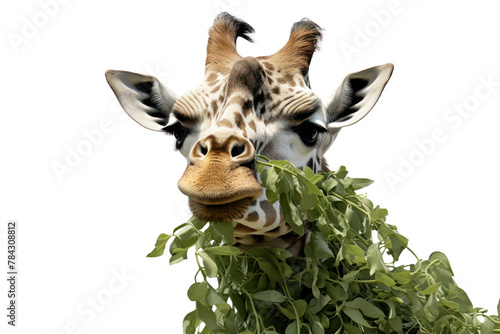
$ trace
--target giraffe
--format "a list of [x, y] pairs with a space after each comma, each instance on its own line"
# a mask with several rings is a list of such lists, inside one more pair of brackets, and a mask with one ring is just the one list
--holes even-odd
[[286, 223], [278, 202], [270, 205], [261, 186], [255, 163], [256, 153], [270, 158], [288, 160], [298, 168], [309, 167], [315, 172], [328, 169], [324, 156], [342, 128], [352, 125], [367, 115], [379, 98], [393, 71], [393, 64], [380, 65], [347, 75], [328, 102], [324, 103], [310, 88], [308, 73], [312, 57], [322, 36], [322, 28], [307, 18], [293, 24], [289, 39], [283, 47], [270, 56], [241, 57], [236, 50], [236, 40], [240, 37], [252, 42], [250, 34], [255, 31], [249, 24], [227, 13], [220, 13], [209, 30], [204, 80], [199, 86], [178, 97], [155, 77], [124, 71], [110, 70], [106, 71], [106, 79], [126, 113], [144, 128], [173, 135], [176, 140], [176, 148], [187, 160], [187, 166], [178, 183], [179, 190], [188, 197], [190, 209], [197, 218], [209, 221], [235, 221], [234, 244], [244, 250], [257, 246], [270, 246], [288, 249], [294, 254], [298, 254], [308, 240], [307, 230], [301, 235], [295, 234]]

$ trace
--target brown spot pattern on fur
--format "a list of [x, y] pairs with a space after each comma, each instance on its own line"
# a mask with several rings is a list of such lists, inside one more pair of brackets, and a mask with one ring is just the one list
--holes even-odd
[[232, 128], [233, 126], [230, 121], [226, 119], [223, 119], [221, 120], [217, 123], [218, 128], [219, 127], [223, 127], [223, 126], [225, 127]]
[[265, 213], [266, 218], [266, 222], [264, 226], [265, 227], [266, 227], [273, 224], [276, 220], [276, 212], [272, 205], [266, 200], [267, 201], [262, 201], [261, 200], [260, 205], [262, 209]]
[[265, 67], [266, 69], [270, 71], [274, 71], [274, 67], [271, 63], [267, 62], [262, 62], [262, 63]]
[[210, 93], [213, 94], [217, 92], [217, 90], [218, 92], [221, 86], [221, 84], [220, 84], [216, 86], [212, 89]]
[[257, 131], [255, 122], [253, 121], [255, 120], [251, 120], [248, 125], [249, 125], [250, 128], [255, 132]]
[[216, 100], [212, 100], [211, 105], [212, 109], [214, 113], [217, 112], [218, 106], [218, 104]]
[[238, 223], [234, 229], [234, 232], [238, 234], [247, 234], [257, 232], [257, 230], [251, 228], [244, 225]]
[[252, 102], [249, 100], [245, 100], [245, 101], [242, 106], [242, 112], [245, 118], [246, 117], [247, 117], [249, 113], [253, 110], [252, 106]]
[[241, 96], [237, 95], [237, 96], [230, 97], [232, 98], [228, 101], [227, 105], [235, 104], [242, 105], [244, 104], [245, 100]]
[[208, 85], [211, 86], [213, 86], [217, 81], [216, 82], [217, 77], [217, 74], [213, 72], [207, 77], [207, 79], [206, 80]]

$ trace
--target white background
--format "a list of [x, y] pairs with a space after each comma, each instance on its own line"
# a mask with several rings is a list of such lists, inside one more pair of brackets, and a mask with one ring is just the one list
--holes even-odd
[[[487, 307], [494, 314], [500, 296], [498, 242], [500, 238], [499, 198], [500, 88], [499, 10], [493, 1], [399, 1], [395, 11], [388, 1], [286, 1], [255, 1], [233, 0], [209, 1], [72, 1], [44, 10], [39, 1], [2, 2], [0, 10], [2, 56], [1, 60], [0, 173], [1, 268], [6, 261], [5, 223], [11, 218], [19, 221], [19, 268], [18, 327], [8, 333], [181, 333], [183, 316], [195, 307], [186, 295], [197, 265], [191, 261], [169, 267], [168, 257], [146, 258], [159, 233], [168, 233], [188, 217], [184, 197], [175, 187], [186, 161], [173, 148], [173, 138], [141, 128], [120, 110], [103, 76], [109, 68], [154, 74], [178, 94], [199, 84], [203, 76], [207, 31], [218, 11], [227, 10], [250, 23], [256, 30], [254, 46], [240, 40], [239, 49], [243, 56], [272, 54], [285, 44], [292, 23], [307, 16], [325, 28], [321, 51], [314, 55], [310, 73], [312, 88], [326, 100], [346, 74], [379, 64], [395, 63], [394, 73], [375, 109], [359, 123], [342, 131], [327, 156], [332, 169], [345, 164], [353, 177], [368, 177], [377, 181], [367, 190], [371, 200], [390, 210], [389, 223], [397, 225], [401, 233], [409, 238], [412, 249], [424, 259], [434, 250], [443, 251], [450, 259], [459, 285], [467, 291], [475, 306]], [[85, 132], [95, 133], [102, 121], [112, 124], [100, 141], [90, 147], [91, 152], [58, 179], [53, 164], [66, 164], [68, 152], [86, 144]], [[445, 139], [424, 156], [415, 142], [429, 140], [436, 129], [442, 129]], [[447, 110], [457, 105], [472, 110], [460, 124], [444, 120]], [[388, 173], [398, 174], [402, 160], [418, 161], [393, 188], [387, 180]], [[0, 282], [2, 329], [6, 326], [6, 280]], [[394, 12], [381, 25], [374, 17], [390, 9]], [[349, 44], [359, 52], [348, 57], [340, 47]], [[116, 281], [114, 273], [125, 271], [126, 282]], [[91, 311], [90, 301], [97, 297], [99, 311]], [[488, 89], [481, 84], [481, 78], [497, 83]], [[29, 30], [28, 24], [38, 24], [37, 31]], [[370, 32], [363, 42], [360, 31]], [[14, 46], [13, 38], [26, 38]]]

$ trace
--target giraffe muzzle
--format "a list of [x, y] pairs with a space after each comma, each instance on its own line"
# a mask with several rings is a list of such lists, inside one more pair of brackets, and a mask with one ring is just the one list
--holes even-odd
[[260, 197], [263, 190], [256, 177], [256, 173], [254, 168], [255, 152], [253, 145], [245, 138], [232, 136], [227, 139], [221, 144], [216, 141], [215, 137], [211, 135], [197, 142], [190, 153], [190, 162], [178, 183], [179, 188], [189, 199], [191, 209], [199, 218], [212, 221], [232, 220], [241, 217], [246, 211], [251, 201]]

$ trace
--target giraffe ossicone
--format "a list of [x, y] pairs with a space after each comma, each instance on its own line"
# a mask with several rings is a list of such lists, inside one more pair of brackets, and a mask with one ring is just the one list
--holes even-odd
[[323, 157], [341, 129], [360, 121], [375, 105], [392, 73], [393, 64], [381, 65], [347, 75], [328, 103], [324, 104], [310, 88], [308, 76], [309, 64], [322, 36], [320, 27], [306, 18], [293, 24], [289, 39], [281, 49], [272, 55], [259, 57], [242, 57], [236, 51], [236, 40], [240, 37], [251, 41], [252, 26], [226, 13], [220, 13], [209, 31], [204, 81], [196, 88], [178, 97], [154, 77], [130, 72], [110, 70], [106, 72], [106, 78], [124, 110], [139, 124], [151, 130], [163, 131], [176, 137], [176, 148], [187, 158], [187, 167], [178, 184], [180, 190], [188, 196], [191, 210], [199, 218], [210, 221], [235, 221], [235, 243], [243, 249], [258, 245], [300, 249], [305, 241], [303, 237], [295, 234], [286, 223], [278, 202], [271, 205], [267, 200], [256, 171], [255, 154], [263, 155], [271, 159], [288, 160], [300, 169], [306, 165], [316, 172], [326, 168]]

